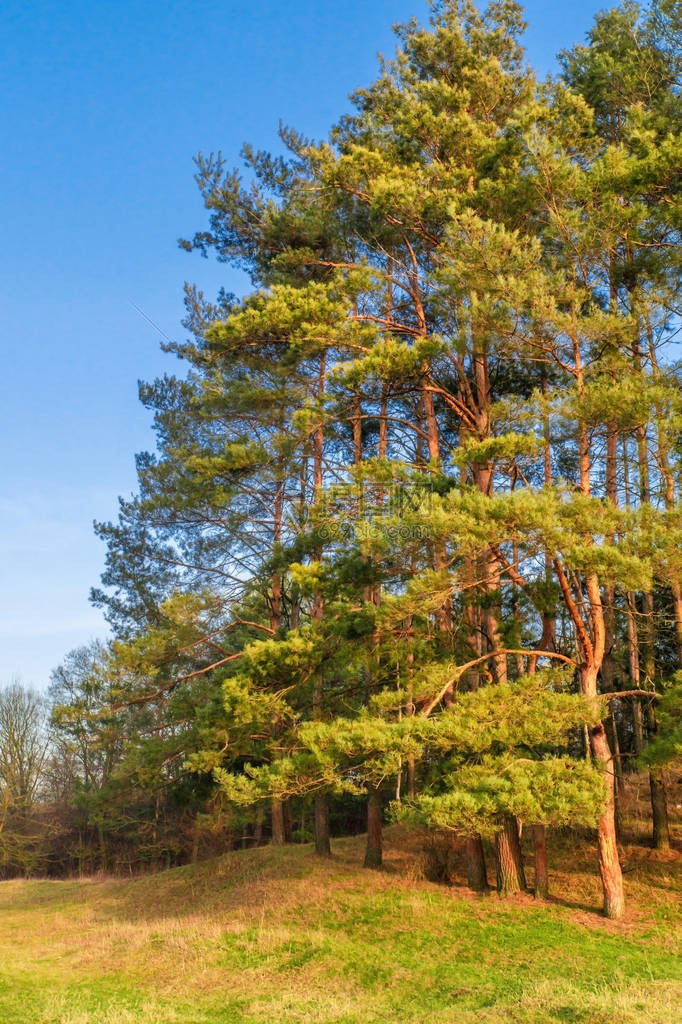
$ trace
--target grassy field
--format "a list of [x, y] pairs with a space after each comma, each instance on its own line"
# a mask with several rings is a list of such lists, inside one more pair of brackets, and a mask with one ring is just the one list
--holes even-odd
[[281, 1024], [550, 1024], [556, 1022], [602, 1024], [675, 1024], [682, 1015], [682, 853], [662, 855], [637, 844], [623, 848], [629, 906], [627, 920], [615, 925], [599, 917], [600, 893], [593, 847], [587, 841], [562, 848], [556, 836], [551, 849], [553, 900], [543, 905], [526, 895], [509, 901], [469, 894], [462, 885], [440, 886], [423, 879], [417, 842], [396, 828], [387, 832], [386, 868], [378, 873], [361, 869], [362, 839], [337, 840], [331, 861], [319, 862], [308, 847], [266, 848], [230, 853], [215, 861], [134, 880], [22, 881], [0, 883], [0, 1024]]

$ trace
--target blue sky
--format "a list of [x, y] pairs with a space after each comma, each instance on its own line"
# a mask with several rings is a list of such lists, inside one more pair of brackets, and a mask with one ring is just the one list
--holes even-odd
[[[137, 381], [179, 366], [159, 351], [160, 336], [147, 317], [172, 339], [182, 338], [182, 282], [194, 280], [212, 297], [220, 285], [243, 292], [245, 280], [227, 268], [178, 250], [177, 239], [205, 226], [204, 212], [193, 179], [192, 155], [219, 149], [236, 164], [242, 141], [273, 149], [279, 120], [319, 138], [347, 107], [347, 93], [375, 77], [377, 52], [393, 50], [392, 24], [427, 11], [425, 0], [348, 0], [343, 4], [295, 0], [287, 5], [270, 0], [183, 0], [76, 0], [43, 2], [5, 0], [0, 15], [0, 87], [2, 91], [2, 248], [0, 252], [0, 437], [0, 685], [16, 674], [41, 689], [68, 649], [107, 632], [101, 615], [87, 603], [89, 587], [98, 582], [105, 549], [92, 533], [92, 520], [115, 517], [117, 496], [135, 489], [134, 453], [153, 444], [148, 415], [137, 403]], [[579, 0], [568, 6], [537, 1], [527, 4], [529, 60], [543, 74], [552, 67], [555, 51], [582, 40], [598, 6]]]

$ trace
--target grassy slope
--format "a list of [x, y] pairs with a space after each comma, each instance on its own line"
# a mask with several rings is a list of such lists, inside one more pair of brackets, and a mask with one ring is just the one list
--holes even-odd
[[642, 847], [625, 848], [629, 917], [617, 926], [598, 917], [599, 887], [591, 844], [578, 844], [563, 852], [554, 840], [553, 901], [542, 906], [527, 895], [508, 901], [471, 895], [462, 887], [445, 888], [422, 880], [414, 843], [395, 828], [388, 831], [386, 871], [371, 873], [360, 868], [362, 839], [337, 840], [333, 860], [320, 863], [307, 847], [240, 851], [203, 864], [131, 881], [9, 882], [0, 884], [0, 1024], [314, 1024], [550, 1024], [556, 1022], [675, 1024], [682, 1005], [682, 855], [664, 858]]

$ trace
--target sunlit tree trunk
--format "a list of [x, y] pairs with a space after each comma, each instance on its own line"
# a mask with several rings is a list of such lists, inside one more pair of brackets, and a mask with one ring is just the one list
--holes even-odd
[[[603, 890], [605, 917], [618, 920], [624, 913], [624, 886], [617, 845], [613, 756], [608, 741], [604, 724], [600, 722], [589, 730], [592, 755], [602, 767], [606, 796], [604, 809], [598, 824], [599, 864]], [[581, 691], [597, 711], [598, 679], [603, 664], [606, 636], [602, 599], [599, 579], [596, 573], [592, 572], [585, 576], [585, 589], [591, 629], [591, 637], [569, 592], [565, 574], [560, 583], [574, 620], [583, 663], [580, 672]], [[589, 435], [585, 423], [580, 419], [578, 426], [579, 483], [582, 494], [586, 497], [591, 495]], [[580, 347], [577, 337], [574, 341], [574, 361], [576, 381], [580, 398], [584, 395], [584, 379]]]
[[495, 835], [495, 849], [497, 869], [497, 890], [502, 895], [512, 895], [526, 889], [526, 882], [521, 849], [518, 823], [515, 817], [508, 816], [505, 820], [502, 830]]

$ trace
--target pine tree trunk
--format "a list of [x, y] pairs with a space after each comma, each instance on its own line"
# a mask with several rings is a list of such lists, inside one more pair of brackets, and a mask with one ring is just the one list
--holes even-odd
[[657, 768], [650, 771], [650, 783], [651, 801], [653, 816], [653, 844], [655, 849], [662, 850], [669, 850], [671, 845], [668, 816], [666, 788], [662, 769]]
[[549, 894], [549, 885], [546, 828], [544, 825], [537, 825], [533, 827], [535, 879], [534, 890], [535, 897], [539, 899], [547, 899]]
[[[653, 845], [655, 849], [664, 850], [670, 849], [671, 843], [670, 836], [666, 789], [663, 769], [659, 766], [654, 766], [650, 772], [650, 787], [653, 827], [652, 831]], [[653, 702], [649, 701], [647, 709], [647, 723], [649, 735], [653, 737], [657, 731], [657, 722]]]
[[486, 864], [482, 839], [479, 834], [466, 839], [467, 886], [475, 892], [485, 892], [488, 888]]
[[[623, 819], [621, 807], [625, 792], [625, 787], [617, 725], [614, 712], [615, 701], [611, 701], [609, 705], [610, 715], [603, 722], [611, 752], [614, 777], [614, 817], [617, 841], [621, 840], [623, 833]], [[590, 748], [588, 744], [588, 752]]]
[[[669, 849], [670, 843], [666, 794], [662, 772], [658, 769], [650, 772], [650, 788], [652, 812], [652, 835], [654, 847], [658, 849]], [[653, 593], [649, 591], [643, 595], [642, 606], [644, 621], [644, 646], [646, 683], [652, 685], [656, 676], [655, 640], [655, 606]], [[640, 428], [638, 435], [641, 498], [643, 503], [650, 501], [650, 486], [646, 429]], [[637, 698], [633, 703], [637, 706], [634, 718], [636, 726], [636, 744], [642, 744], [635, 752], [640, 754], [643, 747], [643, 710], [640, 702]], [[656, 732], [656, 721], [652, 703], [647, 709], [647, 724], [650, 736]]]
[[[615, 616], [616, 600], [616, 590], [612, 582], [604, 585], [604, 605], [603, 612], [604, 634], [604, 650], [601, 668], [602, 689], [609, 694], [615, 690], [616, 668], [614, 653], [616, 638]], [[619, 502], [617, 472], [618, 464], [618, 443], [619, 437], [616, 423], [610, 422], [607, 426], [605, 481], [606, 498], [614, 507], [618, 507]], [[619, 799], [623, 794], [622, 764], [616, 723], [614, 715], [614, 701], [609, 704], [610, 716], [604, 721], [611, 750], [616, 780], [614, 791], [616, 829], [620, 831], [621, 817], [619, 811]], [[611, 534], [607, 539], [612, 545], [615, 541], [615, 537]]]
[[[662, 410], [658, 409], [655, 419], [658, 445], [656, 460], [661, 471], [665, 486], [664, 497], [666, 509], [672, 509], [675, 504], [675, 478], [671, 469], [669, 455], [669, 443], [664, 425], [666, 420]], [[671, 584], [674, 611], [678, 658], [678, 663], [682, 668], [682, 587], [676, 579]], [[653, 378], [657, 381], [660, 377], [660, 371], [657, 357], [655, 339], [649, 322], [647, 327], [649, 354]]]
[[277, 798], [273, 798], [271, 804], [272, 842], [273, 845], [279, 846], [285, 844], [285, 832], [284, 809], [283, 801]]
[[315, 794], [314, 803], [314, 816], [315, 850], [316, 854], [320, 856], [331, 856], [331, 851], [329, 829], [329, 818], [328, 795], [325, 791], [320, 791]]
[[383, 855], [382, 848], [382, 806], [380, 792], [375, 789], [368, 789], [367, 820], [367, 842], [364, 863], [364, 868], [381, 868]]
[[641, 703], [639, 698], [633, 698], [632, 703], [633, 737], [633, 749], [636, 756], [642, 755], [644, 747], [644, 738], [643, 719]]
[[620, 797], [624, 796], [625, 786], [619, 736], [615, 711], [615, 701], [610, 701], [610, 717], [604, 721], [613, 758], [615, 778], [615, 793], [617, 801]]
[[604, 779], [607, 795], [605, 807], [599, 822], [598, 835], [599, 864], [604, 896], [603, 912], [607, 918], [617, 920], [623, 916], [625, 904], [622, 872], [618, 855], [615, 816], [613, 760], [604, 727], [601, 723], [590, 731], [591, 746], [594, 757], [604, 765]]
[[[613, 758], [604, 726], [601, 722], [589, 731], [590, 743], [593, 756], [602, 765], [606, 795], [605, 806], [598, 826], [598, 852], [604, 899], [604, 914], [611, 919], [619, 919], [624, 914], [624, 887], [618, 852], [615, 813], [615, 792]], [[599, 581], [595, 574], [588, 574], [585, 579], [585, 585], [591, 611], [594, 635], [591, 662], [581, 670], [581, 689], [583, 694], [597, 706], [597, 681], [602, 662], [604, 646], [604, 628]]]
[[[606, 640], [606, 631], [600, 582], [596, 571], [588, 572], [579, 589], [578, 604], [571, 592], [566, 574], [560, 560], [555, 559], [555, 568], [566, 606], [574, 623], [578, 644], [584, 664], [580, 673], [581, 692], [590, 702], [595, 713], [599, 711], [597, 682], [603, 664]], [[624, 892], [622, 875], [618, 855], [615, 818], [613, 758], [604, 726], [601, 722], [588, 732], [592, 754], [602, 767], [606, 794], [605, 807], [599, 822], [598, 837], [599, 864], [604, 896], [604, 912], [607, 917], [617, 919], [624, 913]], [[579, 418], [577, 426], [579, 479], [581, 493], [588, 499], [591, 495], [590, 432], [585, 421]], [[574, 365], [578, 395], [582, 398], [586, 392], [580, 340], [576, 329], [573, 334]], [[581, 613], [579, 605], [586, 603], [589, 614], [586, 620]], [[590, 535], [588, 543], [593, 544], [595, 539]]]
[[[271, 801], [271, 845], [280, 846], [286, 843], [286, 833], [283, 800], [273, 797]], [[272, 578], [271, 587], [270, 627], [274, 634], [279, 629], [281, 622], [282, 581], [279, 573], [274, 573]], [[283, 483], [279, 479], [276, 490], [274, 508], [273, 533], [273, 542], [275, 546], [281, 542], [284, 494]]]
[[497, 864], [497, 890], [502, 895], [511, 895], [527, 889], [521, 850], [517, 819], [511, 816], [505, 819], [504, 828], [495, 836], [495, 849]]
[[[324, 791], [318, 791], [314, 798], [314, 828], [315, 850], [317, 855], [327, 857], [331, 855], [329, 827], [328, 794]], [[316, 506], [319, 501], [323, 488], [324, 426], [320, 422], [315, 431], [313, 437], [313, 501]], [[315, 721], [322, 721], [324, 708], [324, 686], [322, 676], [319, 672], [313, 683], [313, 717]], [[320, 355], [317, 384], [317, 399], [322, 399], [326, 381], [326, 353]], [[322, 594], [318, 592], [314, 595], [312, 606], [312, 618], [314, 622], [321, 622], [324, 614], [324, 604]], [[321, 560], [323, 553], [321, 548], [314, 553], [314, 559]]]

